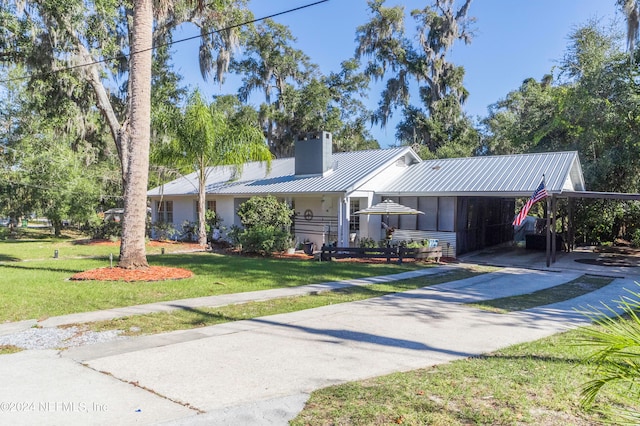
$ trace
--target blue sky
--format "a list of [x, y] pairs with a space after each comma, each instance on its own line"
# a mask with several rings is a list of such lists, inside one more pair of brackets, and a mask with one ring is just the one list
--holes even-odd
[[[538, 79], [551, 72], [565, 52], [571, 30], [593, 19], [599, 19], [604, 25], [619, 19], [618, 27], [622, 31], [624, 27], [623, 20], [615, 5], [615, 0], [473, 0], [468, 15], [476, 18], [474, 37], [470, 45], [456, 44], [450, 56], [451, 61], [465, 68], [465, 86], [470, 93], [465, 109], [471, 117], [485, 117], [489, 106], [520, 86], [523, 80], [530, 77]], [[305, 52], [324, 74], [339, 70], [339, 64], [354, 54], [356, 27], [368, 22], [367, 0], [330, 0], [319, 5], [275, 18], [277, 22], [288, 26], [297, 39], [297, 47]], [[176, 45], [176, 70], [184, 76], [184, 82], [193, 87], [198, 87], [207, 95], [236, 93], [240, 79], [229, 75], [226, 84], [221, 87], [215, 83], [203, 81], [199, 73], [197, 49], [198, 40]], [[250, 7], [257, 18], [314, 2], [314, 0], [251, 0]], [[395, 144], [393, 125], [383, 129], [370, 129], [383, 147]], [[430, 4], [431, 0], [386, 0], [386, 6], [404, 4], [407, 15], [411, 10]], [[378, 102], [380, 87], [373, 88], [366, 102], [372, 109]], [[405, 25], [410, 31], [416, 26], [409, 16]], [[182, 38], [179, 32], [174, 39]], [[256, 97], [253, 104], [261, 101]]]

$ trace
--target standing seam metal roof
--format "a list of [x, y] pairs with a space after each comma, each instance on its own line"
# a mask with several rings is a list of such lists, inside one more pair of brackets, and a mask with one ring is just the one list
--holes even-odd
[[413, 193], [418, 194], [463, 194], [478, 193], [517, 196], [529, 195], [538, 187], [544, 173], [547, 191], [551, 193], [561, 193], [569, 175], [574, 179], [575, 190], [584, 190], [584, 182], [577, 152], [562, 152], [495, 156], [426, 160], [409, 168], [399, 177], [377, 192], [383, 194]]
[[[221, 166], [208, 168], [208, 174], [206, 188], [207, 194], [283, 194], [345, 192], [351, 190], [353, 185], [372, 176], [381, 168], [391, 164], [403, 156], [408, 154], [418, 158], [410, 148], [406, 147], [388, 149], [348, 152], [332, 154], [333, 169], [323, 175], [295, 176], [295, 158], [276, 159], [271, 162], [271, 170], [268, 174], [266, 164], [255, 162], [245, 164], [240, 175], [236, 180], [231, 181], [233, 168]], [[195, 172], [147, 192], [149, 196], [157, 196], [161, 194], [166, 196], [197, 194], [197, 176]]]

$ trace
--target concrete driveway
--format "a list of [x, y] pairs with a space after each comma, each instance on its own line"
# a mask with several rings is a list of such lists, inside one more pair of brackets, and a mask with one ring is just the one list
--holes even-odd
[[[607, 287], [570, 301], [510, 314], [495, 314], [471, 308], [462, 303], [529, 292], [568, 282], [581, 275], [580, 271], [553, 272], [516, 268], [506, 268], [495, 273], [384, 297], [197, 329], [81, 347], [57, 353], [53, 351], [30, 351], [2, 356], [0, 400], [5, 405], [0, 415], [9, 424], [211, 424], [246, 425], [285, 424], [301, 410], [310, 392], [325, 386], [400, 371], [416, 369], [488, 352], [513, 344], [536, 339], [588, 323], [575, 309], [610, 301], [636, 286], [632, 277], [619, 278]], [[35, 404], [18, 411], [16, 403]], [[53, 406], [36, 405], [42, 402], [58, 402]]]

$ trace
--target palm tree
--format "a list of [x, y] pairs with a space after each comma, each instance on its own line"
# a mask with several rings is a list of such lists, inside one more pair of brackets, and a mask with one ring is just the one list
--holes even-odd
[[[594, 328], [585, 328], [586, 338], [583, 343], [596, 349], [585, 360], [594, 367], [594, 378], [584, 385], [582, 391], [582, 405], [586, 408], [591, 407], [600, 391], [615, 384], [622, 385], [621, 389], [633, 400], [637, 400], [640, 396], [640, 319], [639, 315], [640, 307], [640, 293], [627, 290], [632, 294], [614, 302], [622, 309], [622, 314], [604, 304], [607, 312], [594, 308], [589, 312], [584, 313], [598, 326]], [[621, 424], [640, 424], [640, 412], [622, 408], [614, 408]]]
[[129, 138], [126, 171], [127, 169], [124, 199], [124, 206], [125, 212], [123, 220], [119, 267], [130, 269], [147, 267], [145, 243], [146, 220], [147, 210], [146, 195], [148, 180], [151, 109], [151, 83], [153, 24], [153, 0], [139, 0], [134, 2], [133, 27], [131, 49], [134, 53], [130, 60], [131, 89]]
[[156, 161], [184, 168], [198, 173], [198, 239], [200, 245], [205, 246], [207, 242], [205, 223], [206, 195], [206, 181], [213, 166], [231, 166], [236, 174], [240, 173], [244, 164], [251, 161], [267, 162], [267, 172], [270, 166], [272, 157], [261, 130], [238, 120], [233, 121], [218, 103], [206, 104], [200, 93], [196, 89], [189, 98], [183, 114], [179, 120], [175, 120], [174, 129], [167, 129], [171, 134], [164, 143], [159, 144], [154, 154]]

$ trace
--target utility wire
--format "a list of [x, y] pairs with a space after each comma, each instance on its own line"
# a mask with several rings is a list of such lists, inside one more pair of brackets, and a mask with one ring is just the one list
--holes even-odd
[[[129, 53], [128, 55], [119, 55], [105, 58], [86, 63], [70, 66], [36, 74], [43, 76], [95, 65], [118, 59], [123, 56], [130, 58], [134, 55], [142, 53], [162, 47], [169, 46], [191, 40], [201, 38], [205, 36], [216, 34], [221, 32], [240, 27], [294, 12], [330, 1], [328, 0], [320, 0], [315, 2], [273, 14], [236, 24], [207, 33], [189, 37], [161, 44], [145, 49]], [[31, 78], [32, 74], [0, 80], [0, 83], [7, 83]]]

